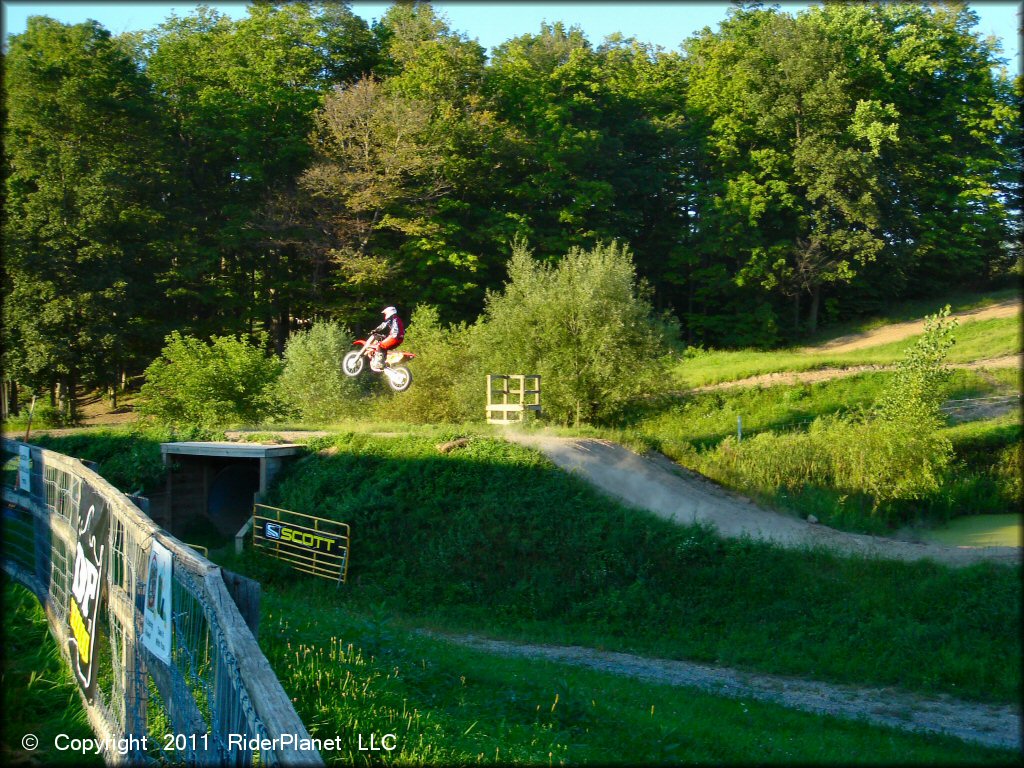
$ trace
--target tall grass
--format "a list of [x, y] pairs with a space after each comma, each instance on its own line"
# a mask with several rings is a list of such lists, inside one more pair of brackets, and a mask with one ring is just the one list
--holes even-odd
[[[832, 526], [881, 534], [899, 526], [941, 523], [958, 514], [1008, 512], [1020, 506], [1019, 432], [1007, 431], [1009, 422], [997, 421], [988, 437], [986, 422], [933, 432], [928, 440], [918, 421], [907, 427], [870, 429], [866, 420], [849, 417], [872, 407], [894, 383], [894, 372], [875, 372], [815, 383], [715, 390], [650, 401], [637, 406], [621, 426], [620, 440], [632, 436], [633, 442], [660, 450], [685, 466], [775, 506], [814, 516]], [[950, 370], [948, 380], [936, 386], [936, 400], [973, 398], [1019, 392], [1019, 371]], [[875, 479], [910, 472], [923, 481], [899, 494], [879, 493]], [[874, 463], [873, 479], [862, 471]], [[743, 441], [736, 440], [741, 420]], [[971, 434], [981, 440], [976, 449]]]
[[[4, 628], [3, 680], [4, 700], [2, 752], [0, 758], [4, 764], [31, 764], [104, 765], [98, 756], [56, 750], [54, 740], [59, 733], [72, 738], [93, 738], [92, 732], [78, 693], [78, 687], [55, 642], [49, 632], [45, 614], [34, 595], [26, 589], [9, 581], [6, 575], [0, 578], [3, 585]], [[38, 737], [38, 748], [28, 754], [22, 746], [22, 739], [27, 733]]]
[[[615, 764], [798, 762], [988, 763], [1009, 759], [1009, 751], [982, 748], [949, 738], [919, 735], [795, 711], [750, 700], [725, 699], [696, 691], [543, 661], [507, 658], [429, 638], [400, 626], [379, 606], [357, 607], [346, 593], [324, 582], [293, 582], [266, 589], [262, 603], [263, 648], [313, 737], [338, 739], [334, 749], [323, 752], [327, 764], [490, 763], [505, 764]], [[393, 752], [363, 752], [372, 733], [379, 738], [394, 733]]]

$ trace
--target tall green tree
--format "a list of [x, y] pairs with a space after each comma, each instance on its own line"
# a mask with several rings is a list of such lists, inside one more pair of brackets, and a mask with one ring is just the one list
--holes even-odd
[[730, 241], [738, 256], [733, 273], [737, 284], [753, 283], [794, 299], [794, 320], [800, 322], [800, 299], [809, 298], [808, 327], [816, 329], [823, 285], [850, 282], [860, 268], [874, 259], [883, 246], [878, 207], [881, 194], [881, 152], [884, 145], [896, 139], [896, 110], [890, 103], [859, 98], [852, 91], [840, 41], [830, 38], [816, 21], [818, 17], [759, 11], [735, 13], [722, 27], [721, 35], [704, 34], [690, 49], [699, 60], [691, 79], [689, 107], [699, 112], [708, 128], [707, 154], [717, 181], [711, 203], [716, 214], [705, 247]]
[[[375, 80], [365, 79], [329, 95], [318, 117], [313, 139], [318, 151], [317, 159], [303, 175], [300, 183], [316, 201], [316, 213], [331, 230], [334, 246], [329, 252], [336, 269], [337, 296], [335, 310], [346, 316], [359, 311], [359, 305], [389, 301], [389, 296], [410, 291], [408, 268], [401, 262], [394, 246], [395, 237], [426, 236], [433, 228], [424, 208], [441, 196], [448, 188], [439, 171], [440, 159], [439, 139], [432, 125], [428, 104], [386, 92]], [[391, 249], [380, 246], [390, 233]]]
[[880, 253], [877, 266], [867, 271], [861, 291], [869, 296], [879, 291], [884, 299], [897, 295], [927, 295], [966, 285], [981, 285], [1011, 262], [1012, 223], [1020, 218], [1011, 203], [1022, 172], [1019, 138], [1022, 132], [1020, 105], [1005, 67], [997, 66], [999, 51], [995, 39], [984, 39], [976, 30], [978, 16], [966, 3], [954, 2], [939, 5], [915, 4], [828, 5], [809, 14], [831, 36], [846, 41], [852, 88], [864, 98], [875, 98], [891, 104], [898, 115], [896, 140], [882, 147], [882, 184], [887, 193], [880, 198], [881, 229], [886, 233], [886, 248]]
[[[987, 278], [1005, 267], [1011, 214], [1007, 209], [1020, 159], [1010, 148], [1020, 125], [1007, 78], [993, 69], [997, 51], [971, 29], [978, 19], [965, 4], [827, 4], [793, 15], [757, 6], [736, 8], [717, 33], [706, 30], [686, 45], [692, 69], [687, 104], [702, 136], [698, 208], [703, 218], [693, 259], [695, 290], [705, 295], [706, 308], [687, 318], [711, 339], [735, 338], [740, 328], [728, 319], [734, 306], [759, 307], [765, 316], [762, 328], [816, 328], [826, 298], [840, 313], [866, 309], [901, 296], [931, 293]], [[791, 322], [783, 322], [783, 302], [792, 304]]]
[[380, 21], [388, 40], [385, 52], [391, 65], [382, 83], [386, 93], [429, 106], [429, 118], [438, 161], [437, 172], [446, 194], [419, 207], [423, 227], [390, 243], [403, 267], [407, 303], [433, 304], [446, 319], [473, 319], [480, 309], [486, 287], [494, 277], [506, 254], [494, 236], [494, 221], [501, 216], [489, 203], [488, 190], [493, 183], [494, 168], [487, 148], [505, 143], [483, 96], [486, 58], [480, 44], [451, 29], [445, 16], [426, 3], [394, 4]]
[[204, 7], [183, 18], [173, 17], [146, 37], [146, 66], [176, 133], [175, 149], [187, 189], [179, 201], [187, 232], [167, 286], [176, 310], [187, 316], [197, 333], [253, 331], [261, 327], [276, 330], [278, 349], [282, 349], [290, 315], [305, 315], [316, 294], [311, 289], [323, 264], [299, 245], [306, 235], [295, 197], [295, 181], [311, 160], [312, 150], [307, 139], [324, 96], [336, 85], [353, 82], [377, 65], [380, 38], [343, 3], [261, 3], [250, 6], [246, 18], [235, 21]]
[[137, 365], [159, 346], [158, 296], [152, 276], [166, 265], [165, 198], [168, 166], [160, 124], [148, 81], [124, 47], [95, 22], [67, 26], [44, 16], [33, 16], [24, 33], [10, 38], [5, 75], [5, 212], [3, 232], [5, 263], [4, 323], [6, 340], [15, 342], [5, 357], [5, 372], [35, 386], [57, 388], [67, 415], [74, 419], [75, 394], [81, 384], [114, 383], [123, 368]]
[[517, 235], [528, 236], [542, 254], [562, 254], [570, 247], [591, 247], [596, 240], [620, 239], [632, 244], [639, 273], [656, 285], [657, 296], [664, 303], [674, 301], [688, 212], [685, 200], [688, 176], [693, 159], [686, 141], [682, 102], [686, 69], [681, 58], [616, 34], [594, 49], [579, 28], [543, 24], [539, 34], [521, 35], [496, 48], [488, 74], [489, 102], [504, 129], [507, 142], [492, 153], [502, 183], [496, 185], [492, 205], [515, 223]]

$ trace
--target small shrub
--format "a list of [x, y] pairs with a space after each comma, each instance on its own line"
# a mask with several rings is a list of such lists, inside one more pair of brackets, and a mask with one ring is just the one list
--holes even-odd
[[166, 344], [160, 356], [146, 369], [139, 399], [139, 412], [167, 425], [195, 425], [208, 428], [233, 424], [257, 424], [281, 411], [274, 386], [282, 366], [280, 361], [265, 354], [260, 347], [240, 338], [215, 336], [207, 343], [199, 339], [174, 332], [166, 338]]
[[485, 312], [480, 322], [479, 355], [493, 373], [523, 373], [542, 375], [542, 402], [545, 412], [562, 423], [608, 421], [638, 397], [652, 395], [665, 389], [667, 381], [668, 339], [676, 335], [675, 326], [654, 317], [644, 286], [638, 282], [629, 250], [615, 243], [600, 244], [589, 251], [574, 248], [553, 266], [534, 260], [523, 241], [515, 241], [509, 267], [510, 279], [502, 293], [488, 293]]
[[283, 369], [277, 383], [277, 393], [286, 408], [306, 421], [323, 423], [354, 415], [362, 406], [362, 394], [357, 381], [344, 375], [341, 370], [341, 358], [352, 349], [350, 330], [335, 322], [314, 323], [308, 330], [298, 332], [290, 337], [285, 348]]
[[945, 392], [944, 387], [950, 376], [950, 371], [944, 364], [947, 353], [955, 342], [953, 333], [959, 322], [955, 319], [949, 320], [950, 307], [948, 303], [941, 311], [925, 318], [923, 334], [899, 362], [893, 376], [878, 401], [875, 409], [878, 416], [886, 420], [903, 422], [909, 426], [937, 428], [940, 417], [938, 410]]
[[[58, 428], [72, 426], [66, 413], [48, 403], [37, 402], [32, 412], [31, 425], [32, 429]], [[3, 424], [5, 432], [13, 433], [25, 430], [29, 424], [29, 418], [30, 406], [25, 405], [20, 412], [7, 420]]]
[[903, 423], [868, 417], [826, 416], [815, 419], [807, 433], [760, 433], [739, 443], [732, 435], [700, 457], [701, 469], [719, 481], [757, 493], [770, 495], [782, 490], [793, 492], [812, 485], [847, 494], [865, 494], [874, 500], [874, 510], [881, 503], [901, 499], [923, 499], [940, 487], [944, 471], [954, 457], [949, 441], [934, 431], [904, 429]]

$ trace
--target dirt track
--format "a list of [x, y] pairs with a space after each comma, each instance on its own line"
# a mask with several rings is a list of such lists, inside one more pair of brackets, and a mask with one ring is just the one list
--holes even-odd
[[557, 466], [580, 477], [609, 495], [631, 506], [647, 510], [665, 519], [687, 524], [700, 522], [713, 525], [724, 537], [746, 536], [791, 548], [825, 548], [842, 554], [912, 561], [927, 559], [958, 567], [983, 561], [1011, 564], [1021, 563], [1021, 547], [949, 547], [936, 544], [916, 543], [845, 532], [775, 512], [727, 490], [655, 453], [640, 456], [619, 445], [604, 440], [563, 438], [510, 430], [505, 434], [509, 440], [541, 451]]
[[[698, 392], [757, 386], [792, 385], [798, 383], [812, 383], [850, 376], [865, 372], [895, 370], [895, 365], [857, 365], [841, 368], [827, 368], [797, 372], [787, 371], [756, 375], [740, 379], [692, 388], [686, 392]], [[1016, 354], [963, 363], [952, 363], [947, 366], [956, 369], [971, 369], [1024, 368], [1024, 354]]]
[[[924, 320], [909, 321], [909, 322], [890, 324], [874, 330], [839, 337], [821, 345], [805, 348], [800, 351], [811, 354], [825, 352], [831, 353], [852, 351], [900, 340], [924, 332]], [[1020, 313], [1022, 308], [1021, 298], [1014, 298], [1005, 300], [977, 309], [951, 314], [962, 323], [997, 318], [1011, 317]]]
[[[870, 371], [882, 371], [895, 369], [894, 365], [872, 365], [868, 364], [837, 368], [826, 368], [799, 372], [785, 371], [758, 375], [736, 380], [697, 387], [687, 391], [696, 392], [745, 387], [819, 382]], [[874, 330], [843, 336], [819, 345], [801, 348], [799, 352], [810, 355], [849, 352], [901, 340], [923, 332], [924, 320], [917, 320], [889, 325]], [[1011, 317], [1022, 313], [1022, 301], [1018, 298], [1005, 300], [982, 308], [953, 314], [962, 324], [987, 319]], [[968, 369], [1024, 367], [1024, 353], [962, 363], [951, 363], [948, 367]]]
[[651, 658], [574, 646], [529, 645], [466, 635], [457, 636], [423, 631], [427, 635], [471, 648], [501, 655], [541, 659], [623, 675], [654, 683], [692, 687], [717, 695], [741, 699], [755, 699], [809, 712], [858, 719], [905, 730], [944, 733], [989, 746], [1013, 749], [1021, 745], [1021, 714], [1019, 706], [982, 704], [957, 700], [944, 695], [931, 698], [893, 689], [863, 688], [774, 675], [760, 674], [692, 662]]

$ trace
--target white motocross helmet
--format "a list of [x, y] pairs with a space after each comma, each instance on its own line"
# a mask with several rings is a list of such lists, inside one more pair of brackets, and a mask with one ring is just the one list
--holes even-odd
[[393, 306], [387, 306], [382, 311], [385, 320], [389, 319], [397, 313], [397, 309]]

